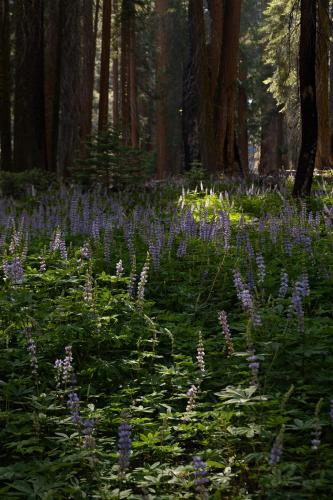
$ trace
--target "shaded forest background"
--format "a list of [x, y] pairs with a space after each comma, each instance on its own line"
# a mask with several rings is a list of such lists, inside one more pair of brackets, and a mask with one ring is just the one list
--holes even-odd
[[294, 194], [310, 194], [313, 169], [332, 168], [333, 72], [330, 9], [329, 0], [155, 0], [0, 0], [0, 97], [1, 171], [19, 172], [40, 169], [61, 178], [71, 177], [88, 182], [98, 180], [113, 186], [149, 178], [164, 179], [200, 166], [212, 178], [220, 174], [245, 177], [256, 171], [263, 177], [275, 177], [287, 170], [297, 170]]

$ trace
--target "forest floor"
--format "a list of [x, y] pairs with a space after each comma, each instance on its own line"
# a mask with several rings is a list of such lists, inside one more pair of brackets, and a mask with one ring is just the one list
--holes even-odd
[[311, 202], [300, 204], [291, 199], [289, 185], [276, 192], [257, 186], [226, 183], [187, 189], [171, 185], [142, 191], [107, 194], [100, 189], [85, 194], [78, 188], [63, 188], [16, 201], [4, 197], [0, 202], [1, 247], [0, 306], [0, 498], [21, 499], [206, 499], [331, 499], [333, 479], [333, 325], [332, 302], [333, 268], [333, 189], [325, 180], [317, 179]]

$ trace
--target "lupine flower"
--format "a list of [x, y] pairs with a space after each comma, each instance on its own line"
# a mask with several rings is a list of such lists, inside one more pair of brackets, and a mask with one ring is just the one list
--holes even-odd
[[70, 410], [71, 414], [72, 422], [78, 425], [79, 424], [81, 423], [81, 419], [79, 411], [80, 409], [80, 400], [78, 395], [74, 392], [70, 392], [68, 396], [68, 398], [67, 405]]
[[3, 271], [6, 278], [12, 282], [10, 283], [17, 284], [21, 284], [24, 280], [24, 271], [20, 257], [16, 256], [11, 262], [7, 261], [4, 262], [3, 267]]
[[24, 331], [26, 336], [27, 342], [27, 350], [29, 354], [30, 358], [30, 363], [32, 370], [32, 374], [37, 377], [38, 369], [37, 350], [35, 341], [32, 337], [32, 334], [31, 327], [27, 327]]
[[44, 258], [41, 258], [40, 264], [40, 268], [39, 269], [41, 273], [44, 273], [45, 272], [47, 268], [46, 266], [46, 262]]
[[91, 259], [91, 250], [89, 242], [85, 242], [81, 249], [80, 250], [81, 257], [84, 259], [89, 260]]
[[116, 265], [116, 276], [118, 277], [122, 277], [124, 270], [122, 260], [119, 260], [117, 264]]
[[256, 261], [258, 269], [258, 278], [259, 284], [263, 284], [265, 279], [266, 272], [266, 268], [263, 256], [259, 253], [256, 257]]
[[207, 464], [203, 462], [202, 458], [198, 456], [193, 456], [194, 472], [194, 477], [195, 489], [197, 493], [200, 500], [205, 500], [209, 498], [209, 494], [206, 487], [209, 483], [209, 479], [207, 477], [208, 472], [207, 468]]
[[250, 270], [247, 274], [247, 281], [248, 287], [250, 291], [254, 290], [255, 286], [255, 281], [254, 276], [252, 271]]
[[144, 299], [145, 287], [146, 284], [148, 279], [149, 265], [149, 254], [147, 254], [147, 258], [140, 275], [140, 279], [138, 285], [138, 290], [137, 295], [138, 301], [142, 301]]
[[299, 328], [302, 334], [303, 331], [304, 333], [304, 313], [302, 303], [302, 296], [299, 287], [295, 286], [294, 286], [292, 295], [291, 299], [292, 303], [292, 306], [298, 318], [299, 324]]
[[93, 279], [90, 273], [88, 273], [86, 277], [84, 286], [83, 297], [84, 301], [88, 302], [92, 302], [93, 298]]
[[199, 336], [197, 348], [197, 355], [196, 357], [199, 369], [203, 375], [205, 372], [205, 360], [204, 362], [205, 353], [202, 336], [201, 332], [199, 332]]
[[286, 295], [288, 291], [289, 282], [289, 278], [287, 273], [286, 272], [282, 272], [281, 275], [280, 286], [278, 296], [281, 299], [283, 299]]
[[183, 421], [188, 421], [190, 413], [193, 411], [195, 404], [196, 396], [197, 398], [198, 388], [194, 385], [192, 385], [190, 389], [189, 389], [187, 393], [188, 401], [186, 408], [186, 413], [184, 417], [183, 416]]
[[83, 446], [84, 448], [89, 449], [94, 449], [96, 446], [96, 442], [94, 436], [93, 438], [93, 433], [95, 429], [95, 423], [96, 425], [95, 419], [87, 419], [82, 422], [84, 439]]
[[129, 423], [127, 414], [123, 413], [122, 417], [122, 421], [118, 429], [118, 460], [119, 470], [120, 474], [124, 474], [129, 467], [131, 448], [131, 432], [132, 428]]
[[59, 247], [60, 255], [63, 260], [67, 260], [68, 257], [67, 252], [65, 240], [62, 238], [60, 238], [59, 245]]
[[177, 257], [181, 258], [185, 256], [187, 251], [187, 245], [185, 240], [182, 240], [179, 245], [177, 251]]
[[311, 446], [312, 450], [316, 451], [318, 450], [321, 443], [321, 439], [322, 429], [320, 422], [319, 416], [321, 405], [322, 407], [322, 399], [320, 399], [317, 404], [316, 406], [314, 424], [312, 435], [314, 436], [312, 440], [311, 441]]
[[330, 418], [333, 425], [333, 399], [331, 400], [330, 401]]
[[298, 278], [298, 279], [295, 284], [295, 288], [302, 297], [306, 297], [310, 295], [310, 289], [308, 275], [305, 273]]
[[271, 466], [275, 466], [280, 461], [282, 454], [283, 448], [283, 444], [284, 430], [285, 430], [284, 426], [282, 426], [280, 431], [275, 440], [272, 448], [270, 454], [270, 458], [269, 462]]
[[228, 354], [229, 356], [233, 354], [234, 353], [234, 349], [233, 342], [229, 326], [228, 324], [227, 315], [225, 311], [221, 311], [218, 316], [222, 329], [225, 338]]
[[72, 350], [71, 346], [65, 346], [65, 352], [66, 356], [65, 356], [64, 360], [57, 359], [54, 364], [56, 370], [56, 374], [55, 376], [57, 384], [57, 389], [62, 385], [66, 386], [71, 380], [74, 374], [72, 363], [73, 361]]
[[59, 227], [58, 227], [54, 235], [53, 240], [51, 240], [50, 245], [50, 251], [53, 252], [54, 252], [59, 249], [61, 236], [61, 232]]
[[241, 292], [244, 290], [245, 286], [242, 279], [240, 272], [236, 270], [234, 270], [233, 273], [233, 279], [235, 288], [236, 290], [237, 296], [241, 301]]
[[128, 293], [130, 297], [135, 298], [136, 294], [136, 285], [137, 281], [136, 266], [136, 258], [135, 255], [132, 259], [131, 271], [129, 279], [128, 289]]
[[252, 382], [255, 386], [257, 384], [257, 380], [260, 364], [257, 355], [256, 355], [254, 350], [249, 350], [249, 356], [246, 358], [249, 363], [249, 367], [251, 371], [252, 377]]

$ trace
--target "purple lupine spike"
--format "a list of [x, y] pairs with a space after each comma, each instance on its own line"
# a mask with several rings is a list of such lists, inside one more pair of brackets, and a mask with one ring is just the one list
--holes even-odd
[[96, 445], [96, 439], [92, 436], [96, 426], [96, 422], [95, 419], [87, 419], [82, 421], [84, 441], [83, 442], [83, 448], [90, 449], [95, 449]]
[[184, 422], [186, 422], [190, 419], [190, 415], [191, 413], [194, 409], [197, 396], [198, 392], [198, 388], [194, 385], [193, 384], [189, 390], [188, 389], [187, 395], [188, 401], [183, 419]]
[[21, 284], [24, 280], [24, 271], [22, 263], [20, 257], [16, 256], [10, 261], [5, 260], [3, 264], [3, 271], [6, 278], [13, 284]]
[[207, 476], [208, 472], [207, 463], [203, 462], [202, 458], [198, 456], [193, 456], [194, 472], [194, 479], [195, 489], [199, 499], [202, 500], [207, 500], [209, 497], [209, 493], [207, 487], [210, 481]]
[[118, 459], [119, 472], [122, 476], [129, 467], [131, 450], [131, 434], [132, 428], [129, 422], [129, 418], [127, 414], [123, 412], [122, 416], [122, 420], [119, 426], [118, 431]]
[[227, 315], [225, 311], [221, 311], [218, 316], [226, 342], [227, 350], [229, 356], [233, 354], [234, 353], [234, 349], [233, 342], [230, 330], [228, 323]]
[[198, 339], [197, 351], [197, 355], [196, 357], [199, 369], [202, 374], [206, 373], [205, 372], [205, 359], [204, 361], [205, 355], [205, 351], [201, 332], [199, 332]]
[[259, 284], [263, 284], [265, 279], [266, 273], [266, 268], [264, 259], [262, 255], [263, 254], [258, 253], [256, 257], [256, 262], [258, 270], [258, 280]]
[[330, 418], [333, 425], [333, 399], [331, 400], [330, 401]]
[[140, 275], [140, 279], [138, 284], [137, 297], [138, 301], [143, 301], [145, 292], [145, 287], [148, 279], [149, 265], [149, 254], [148, 252], [146, 261], [143, 267]]
[[30, 365], [32, 370], [32, 374], [36, 377], [37, 377], [38, 373], [37, 349], [36, 344], [32, 336], [32, 329], [31, 327], [27, 327], [24, 331], [26, 337], [27, 343], [27, 350], [29, 354], [30, 360]]
[[83, 246], [81, 247], [80, 252], [82, 258], [86, 260], [90, 260], [91, 258], [91, 250], [89, 242], [85, 242]]
[[283, 450], [284, 425], [281, 429], [275, 440], [270, 453], [270, 457], [269, 462], [272, 467], [276, 466], [279, 462], [281, 458]]
[[70, 392], [68, 396], [67, 406], [70, 409], [72, 421], [74, 424], [78, 425], [81, 423], [80, 410], [80, 400], [78, 394], [74, 392]]
[[185, 256], [187, 251], [187, 244], [185, 240], [181, 240], [181, 241], [178, 247], [177, 252], [177, 257], [181, 258]]
[[281, 274], [280, 286], [278, 294], [278, 297], [281, 299], [285, 298], [286, 295], [288, 291], [289, 283], [289, 279], [288, 275], [284, 270]]
[[124, 272], [123, 263], [121, 259], [120, 259], [116, 265], [116, 276], [118, 277], [122, 277]]
[[83, 292], [83, 298], [85, 302], [89, 303], [93, 301], [93, 280], [92, 276], [90, 272], [89, 271], [86, 277]]
[[258, 358], [253, 349], [248, 350], [249, 356], [246, 358], [249, 363], [249, 367], [251, 371], [253, 385], [257, 385], [258, 381], [258, 376], [260, 365]]

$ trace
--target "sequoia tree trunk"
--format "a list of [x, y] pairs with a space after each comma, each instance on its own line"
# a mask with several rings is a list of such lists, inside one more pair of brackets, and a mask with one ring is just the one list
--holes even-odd
[[122, 0], [121, 15], [121, 112], [122, 134], [123, 143], [128, 146], [131, 141], [131, 111], [130, 88], [130, 61], [131, 39], [131, 22], [132, 0]]
[[189, 5], [189, 17], [190, 43], [193, 48], [193, 70], [196, 89], [196, 93], [198, 97], [198, 123], [201, 161], [204, 168], [211, 173], [216, 173], [216, 143], [214, 135], [214, 119], [213, 104], [211, 96], [211, 89], [209, 73], [208, 54], [206, 42], [205, 31], [203, 8], [203, 4], [202, 0], [190, 0]]
[[247, 118], [248, 110], [246, 82], [247, 82], [247, 65], [244, 55], [240, 62], [239, 80], [238, 99], [238, 108], [239, 144], [240, 155], [242, 164], [242, 169], [245, 176], [249, 175], [248, 138], [248, 127]]
[[259, 175], [263, 177], [272, 176], [276, 176], [281, 169], [282, 163], [283, 124], [282, 116], [278, 109], [275, 101], [271, 93], [266, 92], [263, 103], [262, 112], [261, 137], [261, 144], [259, 168]]
[[0, 158], [0, 169], [7, 170], [11, 170], [12, 162], [11, 131], [11, 98], [10, 55], [10, 35], [9, 12], [9, 4], [8, 0], [0, 0], [0, 149], [1, 153]]
[[14, 168], [18, 171], [36, 168], [44, 169], [46, 165], [46, 149], [44, 111], [44, 55], [43, 51], [44, 45], [43, 34], [44, 2], [40, 0], [29, 2], [22, 0], [17, 0], [15, 4], [16, 40], [16, 59], [14, 113]]
[[218, 146], [217, 159], [219, 170], [229, 174], [238, 174], [241, 167], [238, 162], [236, 153], [237, 149], [235, 142], [235, 111], [239, 54], [239, 43], [241, 11], [242, 0], [226, 1], [224, 12], [223, 37], [219, 74], [216, 90], [215, 103], [216, 139], [216, 143]]
[[156, 107], [156, 136], [157, 166], [157, 178], [162, 179], [167, 178], [169, 167], [167, 140], [167, 83], [166, 79], [167, 65], [167, 43], [166, 18], [169, 6], [169, 0], [156, 0], [156, 11], [158, 18], [158, 45], [156, 59], [156, 92], [157, 96]]
[[330, 128], [329, 109], [329, 60], [330, 30], [329, 7], [329, 0], [318, 0], [318, 25], [316, 66], [316, 84], [318, 120], [318, 141], [316, 159], [316, 168], [319, 169], [332, 167]]
[[60, 26], [58, 80], [59, 80], [57, 101], [58, 107], [58, 131], [56, 145], [57, 143], [57, 173], [60, 178], [68, 175], [69, 169], [73, 164], [78, 150], [79, 142], [80, 100], [80, 49], [81, 51], [80, 42], [81, 38], [80, 29], [80, 9], [82, 4], [80, 0], [60, 0]]
[[112, 11], [111, 0], [103, 0], [103, 9], [102, 32], [101, 66], [100, 73], [100, 85], [99, 110], [98, 131], [102, 132], [106, 130], [108, 126], [109, 98], [110, 61], [111, 33], [111, 15]]
[[301, 30], [300, 35], [299, 58], [300, 99], [301, 105], [302, 137], [301, 148], [295, 180], [293, 192], [293, 196], [310, 196], [317, 148], [318, 130], [318, 120], [316, 98], [316, 32], [317, 4], [317, 0], [301, 0]]

